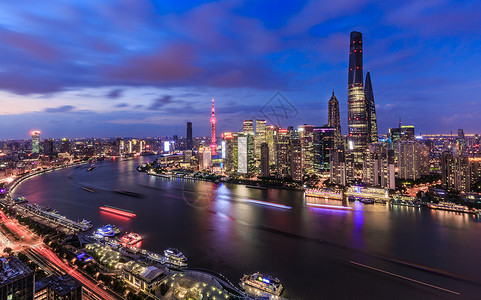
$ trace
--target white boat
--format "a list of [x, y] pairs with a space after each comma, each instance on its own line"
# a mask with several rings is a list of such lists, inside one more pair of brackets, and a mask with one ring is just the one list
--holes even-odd
[[268, 275], [257, 272], [250, 275], [244, 275], [241, 280], [241, 285], [244, 290], [249, 293], [254, 294], [258, 296], [262, 296], [265, 293], [269, 295], [276, 296], [280, 296], [283, 290], [283, 287], [279, 279]]
[[177, 267], [187, 267], [187, 259], [182, 252], [175, 248], [170, 248], [164, 251], [165, 263]]

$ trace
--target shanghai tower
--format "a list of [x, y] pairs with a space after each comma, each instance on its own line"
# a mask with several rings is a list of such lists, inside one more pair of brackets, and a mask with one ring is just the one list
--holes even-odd
[[362, 33], [354, 31], [350, 35], [349, 73], [348, 74], [348, 147], [350, 150], [361, 151], [365, 149], [370, 141], [369, 132], [367, 107], [365, 102], [365, 98], [363, 86], [363, 65], [362, 42]]
[[366, 75], [364, 90], [366, 103], [367, 107], [368, 119], [369, 134], [370, 134], [368, 141], [370, 143], [378, 143], [378, 137], [377, 120], [376, 115], [374, 98], [371, 79], [369, 70]]

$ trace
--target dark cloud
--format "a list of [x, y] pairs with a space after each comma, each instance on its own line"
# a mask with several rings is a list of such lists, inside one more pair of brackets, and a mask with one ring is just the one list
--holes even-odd
[[116, 105], [113, 107], [120, 108], [124, 108], [129, 106], [129, 104], [127, 103], [121, 103]]
[[124, 92], [124, 89], [117, 88], [112, 90], [108, 93], [106, 94], [107, 98], [114, 99], [120, 98], [121, 97], [123, 92]]
[[173, 97], [169, 95], [165, 95], [160, 98], [156, 99], [155, 99], [149, 107], [149, 110], [158, 110], [162, 107], [172, 102], [173, 101]]
[[50, 113], [61, 113], [70, 112], [75, 109], [75, 107], [70, 105], [66, 105], [62, 106], [54, 108], [47, 108], [46, 107], [45, 112]]
[[[319, 102], [319, 106], [326, 105], [330, 92], [334, 87], [341, 103], [347, 99], [346, 91], [349, 31], [360, 30], [364, 36], [364, 70], [371, 70], [376, 102], [386, 115], [378, 115], [381, 125], [394, 115], [413, 115], [413, 107], [421, 107], [424, 112], [435, 106], [436, 112], [424, 118], [425, 123], [451, 111], [443, 106], [457, 98], [471, 104], [476, 99], [480, 85], [472, 84], [472, 78], [478, 78], [480, 39], [476, 32], [481, 25], [481, 4], [476, 1], [459, 2], [447, 0], [408, 1], [350, 0], [333, 2], [309, 0], [286, 3], [268, 1], [261, 4], [246, 1], [223, 1], [161, 5], [135, 1], [94, 2], [76, 1], [53, 2], [43, 1], [33, 7], [22, 2], [2, 3], [3, 18], [0, 22], [0, 90], [35, 98], [39, 101], [51, 101], [63, 91], [73, 91], [86, 97], [119, 99], [131, 87], [186, 88], [186, 93], [174, 94], [179, 105], [172, 105], [174, 96], [165, 96], [146, 106], [131, 104], [133, 110], [149, 109], [157, 115], [162, 115], [166, 106], [171, 114], [209, 113], [209, 102], [204, 112], [198, 105], [188, 105], [189, 98], [224, 93], [218, 100], [227, 99], [240, 106], [219, 107], [219, 111], [234, 117], [237, 111], [249, 116], [258, 111], [256, 100], [264, 101], [260, 94], [278, 90], [292, 92], [300, 108]], [[73, 107], [66, 99], [63, 106], [48, 108], [44, 112], [91, 113]], [[324, 124], [326, 120], [317, 116], [301, 122]], [[471, 112], [460, 103], [458, 116]], [[151, 99], [157, 96], [135, 95], [139, 98]], [[341, 104], [341, 110], [345, 116], [346, 105]], [[96, 88], [102, 88], [100, 93], [91, 92]], [[448, 91], [444, 89], [447, 85], [454, 87]], [[306, 112], [306, 118], [316, 114]]]

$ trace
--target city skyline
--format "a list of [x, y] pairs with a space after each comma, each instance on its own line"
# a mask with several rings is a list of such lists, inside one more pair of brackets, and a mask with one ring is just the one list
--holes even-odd
[[[277, 11], [261, 15], [272, 3], [255, 4], [248, 2], [221, 1], [203, 4], [112, 3], [108, 5], [75, 3], [40, 4], [34, 8], [23, 5], [4, 4], [1, 9], [0, 34], [4, 41], [0, 58], [0, 103], [4, 109], [0, 114], [0, 139], [26, 139], [32, 130], [39, 129], [44, 137], [68, 137], [161, 136], [184, 135], [186, 122], [193, 122], [194, 136], [208, 136], [211, 128], [205, 116], [209, 111], [212, 92], [217, 96], [217, 132], [238, 130], [228, 124], [239, 124], [245, 119], [265, 119], [260, 110], [278, 90], [300, 111], [287, 125], [313, 124], [319, 126], [327, 123], [327, 105], [333, 88], [340, 103], [341, 125], [344, 135], [347, 131], [347, 93], [345, 80], [348, 58], [345, 50], [349, 43], [349, 32], [358, 31], [364, 34], [364, 63], [371, 72], [375, 95], [379, 134], [386, 134], [389, 127], [395, 127], [400, 116], [405, 124], [415, 125], [416, 133], [448, 133], [462, 127], [466, 133], [478, 133], [479, 101], [476, 96], [479, 84], [474, 53], [481, 43], [476, 34], [471, 16], [480, 12], [481, 6], [470, 2], [460, 6], [446, 0], [420, 4], [412, 1], [390, 9], [388, 3], [367, 2], [347, 3], [325, 6], [321, 3], [311, 2], [276, 5]], [[79, 26], [81, 17], [91, 20]], [[229, 29], [227, 34], [219, 28]]]

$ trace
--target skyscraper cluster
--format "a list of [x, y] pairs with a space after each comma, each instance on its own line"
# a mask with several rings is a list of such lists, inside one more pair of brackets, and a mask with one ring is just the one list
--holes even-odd
[[[339, 102], [333, 91], [328, 103], [327, 125], [321, 126], [303, 124], [295, 128], [291, 126], [284, 128], [269, 124], [264, 120], [244, 120], [240, 132], [222, 132], [222, 155], [209, 161], [206, 156], [201, 164], [203, 169], [212, 164], [212, 171], [216, 163], [220, 166], [218, 170], [226, 175], [248, 179], [257, 178], [274, 178], [297, 182], [305, 182], [314, 178], [329, 177], [331, 184], [346, 186], [358, 183], [388, 189], [396, 189], [396, 178], [415, 181], [430, 174], [431, 168], [429, 140], [420, 139], [415, 135], [414, 126], [400, 124], [395, 128], [390, 128], [386, 139], [379, 139], [377, 119], [371, 73], [368, 71], [364, 80], [363, 65], [363, 42], [361, 33], [355, 31], [350, 34], [348, 80], [348, 93], [347, 136], [342, 136]], [[455, 148], [458, 154], [445, 154], [442, 161], [443, 183], [447, 186], [456, 186], [466, 190], [469, 183], [460, 181], [459, 177], [479, 179], [471, 170], [479, 170], [479, 159], [469, 159], [463, 156], [466, 148], [464, 134], [461, 130]], [[218, 147], [215, 135], [215, 126], [216, 122], [214, 104], [212, 99], [212, 113], [210, 121], [212, 130], [210, 148], [213, 157]]]

